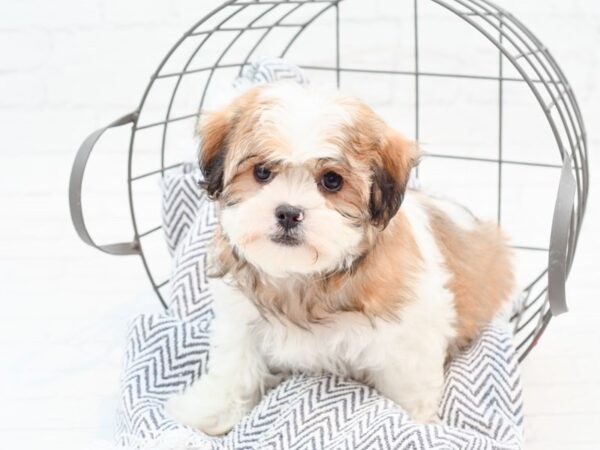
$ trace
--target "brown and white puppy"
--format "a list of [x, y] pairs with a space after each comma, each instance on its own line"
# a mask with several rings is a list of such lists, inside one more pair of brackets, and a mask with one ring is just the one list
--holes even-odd
[[167, 408], [176, 419], [210, 434], [226, 433], [260, 400], [263, 393], [280, 379], [278, 375], [298, 371], [313, 373], [328, 372], [364, 381], [403, 407], [417, 422], [434, 420], [443, 387], [443, 365], [450, 350], [468, 344], [509, 298], [513, 283], [510, 254], [503, 235], [495, 225], [476, 220], [462, 207], [406, 189], [410, 172], [418, 157], [416, 146], [390, 128], [362, 101], [337, 94], [323, 95], [293, 84], [273, 84], [255, 88], [235, 99], [228, 107], [203, 117], [200, 128], [202, 143], [200, 161], [206, 190], [219, 204], [219, 226], [214, 241], [211, 284], [215, 313], [209, 371], [185, 393], [170, 400]]

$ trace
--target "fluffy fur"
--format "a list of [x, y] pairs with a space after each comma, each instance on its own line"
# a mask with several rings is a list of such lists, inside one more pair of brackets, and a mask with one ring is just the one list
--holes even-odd
[[[417, 147], [386, 125], [371, 109], [357, 99], [336, 94], [327, 96], [295, 85], [275, 84], [252, 89], [221, 110], [204, 116], [200, 128], [202, 143], [200, 162], [205, 178], [204, 186], [220, 207], [220, 224], [214, 239], [210, 281], [215, 300], [215, 316], [209, 372], [183, 394], [170, 400], [168, 407], [174, 417], [209, 434], [223, 434], [233, 427], [260, 399], [265, 390], [276, 384], [282, 375], [294, 371], [336, 373], [366, 382], [400, 405], [417, 421], [434, 421], [443, 386], [443, 365], [450, 351], [469, 342], [509, 298], [513, 283], [510, 255], [503, 236], [495, 225], [481, 222], [457, 205], [406, 189], [410, 171], [418, 158]], [[281, 205], [290, 205], [302, 211], [295, 216], [296, 226], [286, 230], [274, 212]], [[323, 175], [333, 172], [343, 180], [339, 189], [329, 189]], [[270, 176], [264, 181], [256, 176], [257, 167]]]

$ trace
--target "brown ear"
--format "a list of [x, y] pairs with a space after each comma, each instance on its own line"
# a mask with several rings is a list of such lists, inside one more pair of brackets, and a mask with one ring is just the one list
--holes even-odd
[[200, 184], [207, 192], [210, 198], [214, 199], [218, 198], [223, 189], [223, 179], [225, 158], [227, 153], [227, 141], [232, 125], [234, 113], [231, 106], [218, 111], [207, 113], [201, 117], [198, 129], [201, 141], [199, 158], [200, 168], [204, 178]]
[[418, 163], [418, 152], [416, 144], [389, 128], [378, 154], [379, 158], [375, 163], [373, 168], [371, 189], [369, 205], [372, 223], [376, 226], [385, 228], [398, 210], [403, 200], [411, 169]]

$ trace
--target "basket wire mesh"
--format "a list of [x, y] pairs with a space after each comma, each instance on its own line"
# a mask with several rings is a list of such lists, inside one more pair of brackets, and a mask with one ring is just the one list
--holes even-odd
[[[570, 169], [576, 181], [575, 198], [568, 231], [567, 274], [573, 261], [588, 194], [587, 141], [581, 113], [571, 88], [562, 71], [546, 47], [512, 14], [486, 0], [408, 0], [400, 3], [405, 18], [397, 25], [410, 30], [410, 67], [377, 67], [360, 64], [347, 64], [342, 56], [345, 49], [341, 31], [347, 22], [342, 19], [341, 9], [358, 0], [228, 0], [208, 14], [185, 33], [167, 54], [151, 78], [137, 110], [131, 117], [133, 124], [129, 148], [128, 184], [131, 215], [135, 235], [133, 241], [157, 296], [164, 306], [169, 279], [159, 277], [145, 241], [152, 236], [160, 235], [161, 223], [147, 224], [138, 213], [148, 198], [134, 194], [136, 184], [149, 178], [162, 176], [186, 162], [182, 156], [169, 157], [173, 147], [168, 141], [178, 132], [177, 124], [186, 123], [189, 132], [206, 106], [210, 91], [219, 79], [231, 79], [268, 47], [271, 56], [284, 58], [302, 44], [307, 31], [318, 27], [321, 37], [303, 44], [316, 54], [321, 46], [331, 48], [331, 53], [326, 59], [319, 56], [299, 66], [315, 76], [325, 76], [335, 86], [344, 89], [346, 80], [353, 76], [379, 77], [383, 80], [395, 77], [411, 80], [413, 86], [411, 110], [414, 121], [414, 136], [419, 142], [423, 129], [424, 83], [434, 80], [456, 80], [473, 83], [481, 81], [497, 84], [497, 139], [493, 156], [453, 153], [426, 152], [425, 160], [460, 161], [494, 166], [497, 179], [495, 219], [502, 224], [506, 171], [513, 167], [550, 170], [558, 173], [563, 166], [561, 161], [572, 161]], [[435, 5], [441, 13], [455, 17], [474, 30], [487, 41], [488, 51], [497, 53], [497, 65], [493, 73], [476, 73], [430, 70], [423, 66], [423, 55], [430, 49], [422, 45], [423, 9]], [[526, 86], [542, 112], [560, 158], [556, 163], [521, 160], [507, 154], [505, 125], [507, 104], [506, 89], [515, 82]], [[519, 360], [525, 358], [543, 332], [552, 317], [548, 295], [548, 268], [546, 263], [522, 288], [511, 318]], [[142, 134], [150, 130], [159, 143], [160, 159], [154, 168], [139, 172], [133, 167]], [[193, 78], [197, 94], [186, 97], [195, 110], [180, 115], [176, 105], [185, 90], [183, 86], [189, 76]], [[548, 256], [549, 247], [519, 243], [514, 250]], [[209, 58], [201, 52], [211, 45], [215, 47]], [[416, 169], [420, 178], [427, 167]], [[554, 198], [556, 191], [549, 190], [546, 195]], [[150, 101], [156, 90], [158, 102]], [[151, 121], [147, 112], [155, 113]]]

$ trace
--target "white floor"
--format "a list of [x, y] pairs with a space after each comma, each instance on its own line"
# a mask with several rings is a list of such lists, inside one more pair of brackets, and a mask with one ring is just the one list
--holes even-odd
[[[136, 80], [145, 80], [160, 56], [189, 21], [184, 8], [195, 8], [194, 18], [205, 8], [178, 0], [174, 11], [163, 11], [160, 1], [128, 8], [115, 1], [61, 1], [62, 8], [80, 16], [69, 22], [61, 12], [61, 29], [46, 24], [34, 1], [21, 2], [22, 16], [0, 24], [0, 41], [3, 33], [23, 49], [23, 55], [10, 55], [5, 72], [0, 61], [0, 127], [3, 144], [0, 154], [0, 298], [4, 302], [0, 318], [0, 441], [4, 449], [79, 449], [96, 440], [113, 438], [115, 408], [118, 402], [118, 376], [127, 324], [137, 313], [160, 310], [138, 257], [111, 257], [88, 248], [79, 241], [70, 224], [67, 197], [67, 182], [74, 150], [89, 131], [135, 106], [140, 90]], [[525, 407], [526, 449], [600, 449], [600, 261], [600, 208], [593, 185], [582, 235], [568, 287], [570, 312], [553, 320], [536, 349], [523, 364]], [[592, 183], [600, 170], [596, 156], [600, 143], [597, 122], [600, 115], [600, 10], [595, 0], [568, 2], [502, 1], [556, 49], [557, 59], [568, 66], [567, 73], [580, 100], [589, 131]], [[107, 157], [98, 157], [86, 201], [101, 206], [89, 212], [96, 232], [107, 241], [131, 238], [124, 187], [103, 187], [102, 175], [124, 176], [123, 161], [116, 150], [107, 150]], [[105, 84], [112, 70], [103, 66], [99, 76], [92, 61], [102, 57], [109, 66], [113, 50], [120, 65], [139, 54], [127, 45], [141, 45], [150, 39], [160, 48], [127, 75], [119, 92], [94, 90], [93, 85]], [[66, 58], [86, 60], [86, 67], [61, 63]], [[103, 19], [97, 23], [90, 19], [98, 7]], [[0, 17], [5, 16], [8, 2], [0, 3]], [[164, 14], [170, 15], [167, 25], [159, 25]], [[140, 12], [140, 20], [127, 19]], [[109, 43], [105, 38], [117, 34]]]

